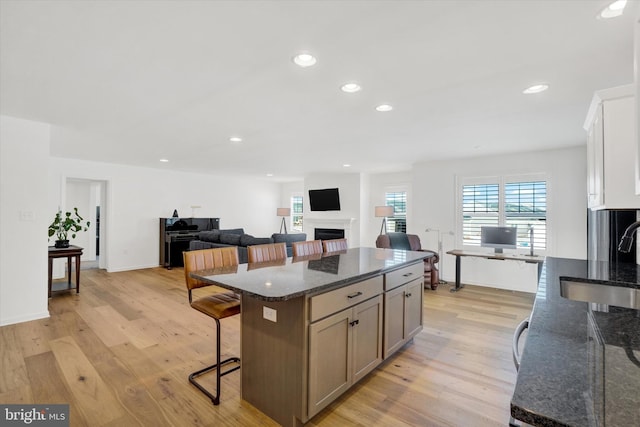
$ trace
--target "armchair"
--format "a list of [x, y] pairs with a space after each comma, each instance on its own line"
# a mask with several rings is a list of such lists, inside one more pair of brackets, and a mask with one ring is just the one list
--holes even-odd
[[379, 235], [376, 241], [376, 248], [383, 248], [409, 250], [433, 253], [433, 257], [424, 259], [424, 273], [425, 287], [429, 284], [432, 290], [436, 290], [439, 283], [439, 272], [436, 265], [439, 261], [439, 257], [437, 252], [430, 250], [421, 248], [421, 243], [418, 235], [395, 232]]

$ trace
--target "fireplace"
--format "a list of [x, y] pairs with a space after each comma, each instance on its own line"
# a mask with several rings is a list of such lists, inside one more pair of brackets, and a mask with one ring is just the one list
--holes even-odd
[[354, 218], [330, 218], [304, 217], [304, 229], [308, 234], [309, 240], [313, 237], [319, 240], [323, 240], [316, 237], [315, 230], [318, 229], [338, 230], [339, 232], [343, 233], [343, 237], [338, 237], [336, 233], [330, 237], [325, 237], [324, 240], [330, 240], [333, 238], [346, 238], [349, 242], [350, 246], [357, 247], [359, 240], [359, 228], [357, 225], [357, 220]]
[[328, 240], [344, 238], [345, 236], [345, 229], [327, 228], [314, 228], [314, 240]]

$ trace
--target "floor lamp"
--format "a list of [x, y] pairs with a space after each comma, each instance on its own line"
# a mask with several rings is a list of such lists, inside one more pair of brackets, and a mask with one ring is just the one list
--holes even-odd
[[291, 209], [289, 208], [277, 208], [277, 216], [283, 217], [282, 218], [281, 226], [280, 231], [281, 234], [284, 227], [284, 234], [287, 234], [286, 222], [285, 217], [289, 217]]
[[[432, 228], [428, 228], [424, 230], [426, 231], [424, 232], [436, 232], [437, 234], [438, 247], [437, 250], [439, 258], [441, 264], [441, 268], [444, 272], [444, 260], [442, 251], [443, 249], [442, 242], [441, 233], [439, 229]], [[440, 277], [439, 284], [446, 284], [447, 282], [443, 280]], [[446, 233], [449, 234], [453, 234], [450, 232]]]
[[382, 235], [384, 229], [384, 234], [386, 234], [386, 218], [394, 215], [394, 207], [392, 206], [376, 206], [375, 209], [375, 217], [381, 217], [383, 218], [381, 226], [380, 235]]

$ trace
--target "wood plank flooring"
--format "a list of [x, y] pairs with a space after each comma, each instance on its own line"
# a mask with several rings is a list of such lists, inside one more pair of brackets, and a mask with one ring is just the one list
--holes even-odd
[[[273, 426], [278, 425], [239, 397], [239, 373], [223, 377], [221, 403], [217, 408], [187, 381], [187, 374], [213, 361], [215, 334], [214, 322], [189, 307], [182, 269], [154, 268], [109, 274], [102, 270], [83, 270], [81, 293], [59, 294], [49, 300], [50, 318], [0, 328], [0, 403], [69, 403], [71, 426]], [[511, 357], [511, 338], [516, 325], [530, 313], [534, 298], [532, 294], [470, 286], [457, 293], [449, 293], [450, 285], [441, 285], [437, 291], [425, 290], [424, 329], [413, 341], [309, 422], [307, 426], [507, 426], [509, 417], [509, 404], [516, 376]], [[223, 355], [239, 354], [239, 316], [222, 320]]]

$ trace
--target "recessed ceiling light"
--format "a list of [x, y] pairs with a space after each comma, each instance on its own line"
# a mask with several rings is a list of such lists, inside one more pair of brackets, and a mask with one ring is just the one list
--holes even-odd
[[613, 2], [606, 7], [599, 13], [598, 18], [606, 19], [616, 17], [622, 15], [627, 2], [627, 0], [618, 0]]
[[343, 164], [343, 167], [347, 168], [352, 166], [350, 165], [352, 164]]
[[393, 108], [391, 105], [385, 104], [381, 104], [377, 106], [376, 107], [375, 109], [380, 112], [387, 112], [393, 110]]
[[350, 82], [342, 85], [341, 88], [342, 91], [348, 93], [353, 93], [357, 92], [361, 90], [361, 86], [358, 84], [354, 82]]
[[523, 91], [524, 94], [533, 94], [542, 92], [548, 89], [550, 85], [542, 83], [541, 84], [537, 84], [529, 87], [524, 90]]
[[312, 66], [316, 64], [317, 60], [314, 56], [308, 53], [300, 53], [293, 57], [293, 62], [299, 66], [304, 68]]
[[267, 173], [266, 176], [268, 177], [272, 177], [273, 175], [273, 173]]
[[163, 162], [165, 163], [170, 161], [169, 160], [164, 158], [163, 158], [158, 161]]
[[242, 142], [242, 138], [238, 137], [231, 137], [230, 136], [229, 141], [234, 142]]

